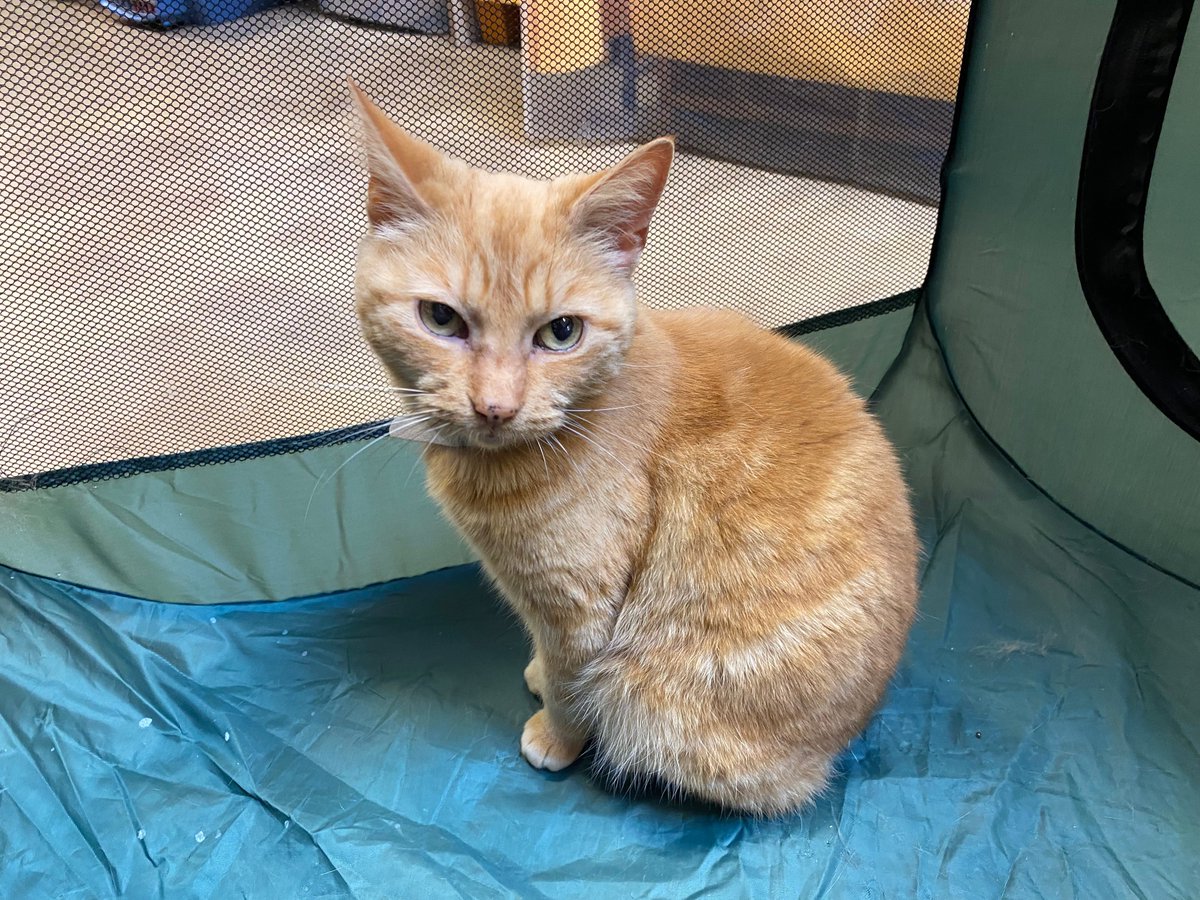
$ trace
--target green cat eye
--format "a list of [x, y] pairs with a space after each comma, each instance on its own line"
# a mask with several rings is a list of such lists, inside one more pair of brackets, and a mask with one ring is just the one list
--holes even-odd
[[460, 314], [447, 304], [434, 301], [419, 301], [419, 313], [422, 323], [434, 334], [439, 336], [465, 338], [468, 330], [465, 321]]
[[562, 316], [552, 320], [537, 330], [534, 341], [537, 346], [553, 351], [559, 352], [569, 350], [579, 343], [583, 330], [583, 323], [580, 318], [573, 316]]

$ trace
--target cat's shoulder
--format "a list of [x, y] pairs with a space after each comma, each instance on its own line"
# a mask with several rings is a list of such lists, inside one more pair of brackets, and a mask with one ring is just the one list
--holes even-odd
[[698, 306], [679, 309], [660, 309], [653, 312], [656, 320], [670, 331], [680, 333], [704, 334], [710, 332], [726, 332], [730, 330], [747, 334], [762, 333], [763, 329], [746, 314], [735, 309]]
[[783, 373], [798, 367], [839, 383], [843, 380], [840, 372], [823, 356], [805, 345], [764, 327], [742, 312], [728, 308], [695, 307], [675, 310], [657, 310], [653, 312], [656, 323], [670, 335], [674, 343], [687, 355], [716, 356], [728, 359], [736, 358], [753, 367], [774, 368]]

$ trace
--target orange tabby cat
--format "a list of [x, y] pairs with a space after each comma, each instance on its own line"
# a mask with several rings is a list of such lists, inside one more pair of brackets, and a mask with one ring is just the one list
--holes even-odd
[[415, 412], [395, 428], [431, 441], [426, 453], [429, 490], [480, 556], [487, 571], [526, 625], [535, 649], [524, 679], [545, 706], [525, 723], [520, 751], [534, 767], [558, 770], [573, 763], [590, 735], [606, 765], [619, 772], [650, 777], [733, 809], [772, 815], [799, 808], [826, 784], [833, 759], [869, 718], [895, 669], [915, 610], [917, 546], [906, 491], [893, 450], [844, 377], [817, 355], [728, 311], [655, 311], [638, 305], [630, 278], [674, 155], [670, 139], [647, 143], [610, 170], [543, 182], [473, 169], [408, 136], [354, 87], [368, 137], [370, 230], [360, 248], [356, 304], [364, 334]]

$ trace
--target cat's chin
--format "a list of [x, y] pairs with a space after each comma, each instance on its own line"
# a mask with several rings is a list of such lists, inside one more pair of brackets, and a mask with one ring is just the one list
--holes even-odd
[[488, 451], [506, 449], [522, 445], [525, 441], [524, 436], [513, 433], [495, 433], [484, 430], [478, 430], [466, 432], [439, 427], [431, 427], [425, 424], [414, 424], [402, 417], [391, 422], [389, 426], [389, 436], [396, 439], [448, 447], [469, 448]]
[[499, 434], [487, 432], [477, 432], [471, 435], [472, 444], [478, 448], [487, 450], [492, 449], [500, 449], [510, 445], [512, 441]]
[[527, 449], [531, 448], [537, 439], [536, 435], [520, 431], [502, 429], [497, 432], [492, 432], [482, 429], [467, 431], [458, 443], [452, 446], [468, 447], [486, 452]]

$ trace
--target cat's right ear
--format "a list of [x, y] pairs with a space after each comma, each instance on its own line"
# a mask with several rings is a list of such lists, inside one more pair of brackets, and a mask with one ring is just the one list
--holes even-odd
[[367, 208], [368, 218], [373, 226], [411, 227], [432, 216], [432, 209], [422, 193], [422, 186], [439, 177], [444, 163], [440, 152], [409, 134], [387, 116], [354, 81], [348, 79], [348, 85], [361, 121], [369, 175]]
[[625, 274], [631, 274], [646, 244], [650, 222], [665, 186], [674, 153], [674, 138], [664, 137], [640, 146], [613, 167], [580, 182], [585, 191], [574, 203], [571, 215], [577, 229], [599, 243], [608, 258]]

